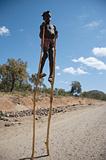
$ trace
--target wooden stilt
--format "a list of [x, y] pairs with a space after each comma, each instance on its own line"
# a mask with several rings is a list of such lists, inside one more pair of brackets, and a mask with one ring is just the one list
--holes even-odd
[[[41, 48], [40, 59], [39, 64], [37, 78], [37, 83], [35, 88], [34, 89], [33, 105], [33, 132], [32, 145], [32, 152], [31, 159], [34, 160], [35, 148], [35, 116], [36, 108], [35, 110], [36, 106], [36, 101], [38, 92], [38, 88], [40, 77], [40, 71], [42, 56], [43, 50], [41, 46]], [[42, 42], [44, 45], [44, 37], [45, 31], [45, 27], [43, 27], [43, 35]]]
[[56, 41], [55, 39], [54, 53], [54, 55], [53, 60], [54, 58], [53, 67], [53, 79], [51, 83], [51, 87], [50, 96], [50, 105], [48, 119], [47, 132], [46, 143], [45, 141], [47, 151], [47, 155], [50, 155], [49, 146], [49, 142], [50, 128], [51, 116], [52, 108], [53, 100], [54, 90], [53, 92], [54, 87], [55, 73], [55, 68], [56, 54]]

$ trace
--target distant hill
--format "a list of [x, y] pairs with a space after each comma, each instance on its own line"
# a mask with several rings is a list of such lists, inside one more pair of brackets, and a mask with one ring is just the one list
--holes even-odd
[[85, 92], [84, 92], [80, 95], [83, 97], [92, 98], [102, 100], [106, 100], [106, 94], [104, 92], [97, 90], [93, 90]]

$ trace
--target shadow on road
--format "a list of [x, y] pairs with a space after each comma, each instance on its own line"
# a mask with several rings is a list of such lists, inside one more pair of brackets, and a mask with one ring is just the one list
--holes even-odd
[[[44, 155], [34, 157], [34, 159], [41, 158], [49, 156], [49, 155], [46, 154]], [[22, 158], [18, 160], [28, 160], [26, 159], [32, 160], [32, 158], [30, 157], [25, 157], [27, 158]]]

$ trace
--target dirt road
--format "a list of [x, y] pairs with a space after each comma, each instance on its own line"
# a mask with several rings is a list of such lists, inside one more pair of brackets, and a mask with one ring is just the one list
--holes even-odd
[[[60, 114], [57, 114], [52, 117], [51, 125], [50, 140], [50, 153], [51, 157], [42, 157], [38, 159], [43, 160], [106, 160], [106, 104], [99, 106], [89, 106], [89, 107], [74, 111]], [[21, 124], [17, 124], [13, 126], [7, 127], [3, 127], [4, 124], [0, 124], [0, 160], [18, 160], [22, 158], [29, 157], [30, 157], [31, 153], [32, 135], [32, 117], [28, 117], [20, 120]], [[44, 143], [46, 135], [46, 132], [47, 118], [44, 118], [38, 121], [37, 120], [36, 133], [36, 156], [43, 155], [47, 154], [46, 153], [45, 145]]]

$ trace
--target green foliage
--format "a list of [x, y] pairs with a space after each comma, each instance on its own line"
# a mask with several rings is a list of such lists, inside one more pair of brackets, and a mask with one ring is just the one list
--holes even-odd
[[58, 90], [58, 95], [65, 96], [65, 90], [61, 88], [59, 89]]
[[16, 86], [16, 84], [14, 89], [18, 91], [32, 91], [32, 87], [30, 83], [27, 82], [29, 81], [23, 81], [21, 84], [21, 88], [20, 85], [19, 85]]
[[63, 90], [65, 89], [59, 88], [55, 88], [54, 92], [55, 96], [70, 96], [70, 92], [68, 91]]
[[[36, 86], [38, 82], [37, 81], [37, 74], [35, 74], [37, 73], [33, 74], [29, 77], [29, 81], [34, 85]], [[44, 82], [44, 81], [43, 77], [41, 80], [40, 78], [39, 85], [40, 86], [45, 86], [43, 82]]]
[[106, 94], [104, 92], [96, 90], [90, 90], [92, 91], [84, 92], [80, 95], [83, 97], [92, 98], [100, 100], [106, 100]]
[[7, 91], [11, 91], [11, 93], [16, 86], [16, 89], [18, 85], [20, 89], [21, 88], [23, 84], [24, 81], [27, 80], [28, 74], [26, 70], [27, 66], [27, 63], [22, 61], [21, 59], [16, 60], [14, 59], [8, 59], [6, 64], [0, 65], [0, 90]]
[[71, 89], [70, 93], [73, 95], [78, 95], [76, 96], [80, 95], [81, 91], [82, 91], [80, 82], [76, 81], [73, 81], [71, 85]]
[[37, 85], [37, 74], [35, 73], [36, 74], [32, 74], [29, 78], [29, 80], [32, 84]]
[[43, 87], [42, 89], [42, 93], [50, 94], [51, 88]]

